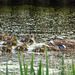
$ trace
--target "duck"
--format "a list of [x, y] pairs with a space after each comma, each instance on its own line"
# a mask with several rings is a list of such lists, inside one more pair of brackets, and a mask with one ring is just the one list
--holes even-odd
[[47, 50], [51, 50], [50, 49], [47, 45], [41, 45], [43, 46], [35, 47], [33, 50], [33, 52], [45, 52], [45, 48], [47, 48]]
[[12, 46], [17, 46], [18, 42], [17, 44], [17, 40], [12, 40], [11, 43], [12, 41]]
[[23, 50], [25, 51], [29, 50], [27, 48], [27, 45], [26, 44], [22, 44]]
[[8, 47], [7, 45], [7, 49], [6, 52], [11, 53], [12, 53], [12, 46], [10, 44]]
[[64, 43], [65, 46], [66, 44], [67, 49], [75, 49], [75, 40], [71, 39], [65, 39], [63, 43]]
[[11, 53], [12, 51], [12, 46], [8, 45], [10, 46], [3, 46], [2, 49], [3, 53], [7, 53], [5, 52]]
[[3, 48], [2, 49], [3, 53], [7, 52], [7, 46], [5, 45], [1, 47]]
[[1, 45], [8, 45], [6, 46], [12, 45], [12, 42], [7, 40], [8, 41], [3, 41], [5, 42]]
[[21, 39], [20, 42], [26, 43], [29, 42], [30, 37], [29, 36], [28, 34], [26, 37]]
[[12, 36], [11, 37], [12, 40], [17, 40], [17, 36], [14, 35]]
[[40, 52], [44, 52], [45, 51], [45, 47], [43, 46], [44, 47], [40, 47]]
[[[50, 40], [48, 45], [54, 47], [58, 47], [61, 52], [64, 53], [70, 52], [73, 51], [71, 52], [75, 51], [75, 40], [71, 39], [65, 39], [59, 40], [61, 39], [57, 39], [53, 40]], [[59, 49], [55, 48], [57, 52], [57, 50]]]
[[27, 45], [25, 44], [23, 44], [18, 46], [14, 49], [17, 51], [27, 51], [28, 49], [27, 50]]
[[[56, 50], [54, 51], [59, 51], [60, 49], [61, 52], [66, 49], [66, 47], [63, 43], [63, 40], [51, 40], [50, 42], [50, 46], [51, 44], [54, 49]], [[55, 47], [56, 48], [54, 48], [54, 47]]]
[[33, 44], [35, 42], [34, 37], [35, 36], [31, 35], [29, 36], [28, 34], [26, 38], [22, 38], [21, 41], [21, 42], [26, 43]]
[[33, 44], [34, 42], [35, 44], [34, 35], [31, 35], [29, 41], [29, 43]]

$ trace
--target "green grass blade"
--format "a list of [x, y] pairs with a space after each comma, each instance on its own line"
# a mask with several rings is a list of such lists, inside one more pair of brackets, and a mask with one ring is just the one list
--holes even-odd
[[44, 65], [42, 68], [42, 75], [44, 75]]
[[72, 58], [72, 69], [73, 75], [75, 75], [75, 73], [74, 62]]
[[68, 75], [71, 75], [70, 68], [68, 68]]
[[54, 75], [54, 71], [53, 74], [51, 75]]
[[22, 66], [20, 56], [19, 51], [18, 53], [19, 62], [20, 68], [20, 74], [23, 75]]
[[40, 60], [38, 72], [38, 75], [41, 75], [41, 64], [42, 66], [41, 60]]
[[0, 71], [0, 75], [3, 75], [1, 73], [1, 69]]
[[32, 56], [30, 64], [31, 64], [30, 73], [31, 75], [35, 75], [34, 69], [33, 66], [33, 54], [32, 52]]
[[64, 69], [64, 57], [62, 55], [62, 66], [61, 71], [61, 75], [65, 75], [64, 72], [65, 72]]
[[6, 75], [9, 75], [8, 70], [8, 63], [6, 63]]
[[28, 61], [25, 68], [25, 75], [28, 75]]
[[47, 47], [45, 45], [46, 57], [46, 75], [49, 75], [48, 68], [48, 62], [47, 51]]
[[22, 57], [23, 63], [24, 71], [24, 75], [28, 75], [26, 73], [25, 62], [23, 56]]

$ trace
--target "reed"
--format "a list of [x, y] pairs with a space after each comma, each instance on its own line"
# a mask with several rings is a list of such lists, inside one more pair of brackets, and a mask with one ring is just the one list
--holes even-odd
[[64, 57], [62, 55], [62, 66], [61, 71], [61, 75], [65, 75], [64, 72], [65, 74], [64, 67]]
[[32, 57], [30, 62], [31, 66], [30, 71], [30, 75], [35, 75], [34, 69], [33, 66], [33, 54], [32, 52]]
[[6, 63], [6, 75], [9, 75], [8, 68], [8, 63]]
[[28, 61], [25, 66], [25, 64], [24, 57], [22, 55], [23, 63], [24, 71], [24, 75], [28, 75]]
[[23, 73], [21, 61], [19, 51], [18, 53], [19, 62], [20, 68], [20, 75], [23, 75]]
[[68, 68], [68, 75], [71, 75], [70, 68]]
[[72, 58], [72, 71], [73, 75], [75, 75], [75, 71], [74, 62]]
[[[48, 60], [47, 52], [47, 48], [45, 48], [45, 52], [46, 56], [45, 55], [46, 59], [46, 73], [44, 70], [44, 65], [42, 64], [42, 60], [39, 61], [39, 65], [36, 67], [38, 67], [37, 72], [36, 74], [34, 68], [34, 64], [33, 59], [34, 61], [33, 56], [34, 58], [33, 53], [32, 54], [30, 64], [30, 69], [28, 71], [28, 63], [27, 61], [25, 65], [24, 57], [22, 55], [23, 66], [22, 64], [19, 52], [18, 53], [19, 62], [20, 70], [20, 75], [51, 75], [49, 73]], [[61, 73], [58, 75], [66, 75], [65, 70], [66, 69], [68, 68], [67, 75], [75, 75], [75, 66], [74, 68], [75, 64], [74, 66], [74, 60], [72, 58], [72, 67], [70, 69], [67, 65], [67, 68], [64, 67], [65, 63], [64, 65], [64, 57], [62, 55], [62, 61], [61, 65], [62, 65], [61, 69]], [[8, 63], [6, 63], [6, 75], [9, 75], [8, 67]], [[15, 72], [14, 72], [12, 73], [10, 74], [13, 75], [14, 75]], [[0, 75], [2, 75], [1, 70], [0, 71]], [[55, 75], [54, 71], [52, 75]], [[28, 74], [28, 72], [29, 72], [29, 73]], [[45, 73], [47, 74], [44, 74]]]
[[45, 47], [46, 57], [46, 75], [49, 75], [48, 66], [48, 62], [47, 51], [47, 47]]
[[1, 69], [0, 71], [0, 75], [1, 75]]
[[41, 68], [42, 66], [41, 59], [39, 65], [38, 74], [36, 75], [41, 75]]

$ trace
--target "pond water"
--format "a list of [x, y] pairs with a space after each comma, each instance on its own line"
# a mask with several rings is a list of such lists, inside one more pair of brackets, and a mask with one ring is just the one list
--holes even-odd
[[75, 7], [54, 7], [56, 8], [50, 7], [37, 7], [25, 5], [26, 6], [0, 6], [0, 33], [9, 33], [10, 35], [13, 34], [11, 35], [16, 35], [20, 37], [25, 36], [25, 34], [35, 34], [35, 36], [36, 38], [41, 37], [39, 38], [44, 37], [51, 37], [52, 35], [56, 35], [60, 36], [59, 35], [65, 38], [70, 38], [74, 39], [75, 37], [74, 35], [75, 31], [75, 11], [74, 9]]
[[[75, 11], [75, 7], [54, 7], [56, 8], [50, 7], [39, 7], [24, 5], [22, 6], [0, 6], [0, 33], [8, 33], [10, 35], [15, 35], [19, 38], [25, 37], [25, 36], [30, 34], [34, 34], [35, 39], [37, 42], [41, 40], [43, 38], [48, 38], [50, 39], [54, 37], [55, 36], [59, 38], [64, 38], [75, 39]], [[18, 54], [12, 54], [11, 56], [6, 54], [6, 55], [1, 56], [0, 59], [0, 64], [1, 70], [3, 73], [5, 75], [5, 67], [6, 61], [8, 58], [8, 62], [10, 70], [9, 71], [10, 73], [15, 71], [15, 74], [17, 71], [17, 74], [19, 70], [18, 66], [19, 68], [18, 63], [19, 65], [18, 60]], [[58, 72], [60, 72], [61, 62], [61, 58], [59, 57], [57, 57], [58, 52], [48, 52], [49, 66], [52, 70], [53, 70], [57, 69], [57, 75], [58, 75]], [[45, 66], [45, 53], [35, 53], [34, 51], [34, 58], [35, 68], [38, 64], [40, 59], [38, 58], [42, 58], [42, 61]], [[20, 53], [25, 57], [23, 58], [27, 61], [30, 61], [31, 57], [31, 53], [27, 52], [23, 52], [25, 53]], [[71, 58], [69, 55], [66, 60], [65, 58], [65, 62], [71, 65]]]

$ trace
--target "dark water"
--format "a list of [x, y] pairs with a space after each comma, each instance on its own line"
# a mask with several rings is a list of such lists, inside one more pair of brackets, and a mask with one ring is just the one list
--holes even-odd
[[36, 39], [38, 37], [42, 38], [40, 37], [52, 37], [54, 35], [59, 36], [66, 37], [74, 39], [75, 37], [74, 33], [75, 35], [75, 9], [74, 11], [75, 7], [74, 6], [68, 7], [64, 6], [66, 7], [39, 7], [28, 5], [30, 6], [26, 5], [22, 5], [24, 6], [0, 6], [0, 33], [8, 33], [10, 35], [14, 35], [21, 36], [21, 37], [26, 35], [24, 34], [35, 34]]

